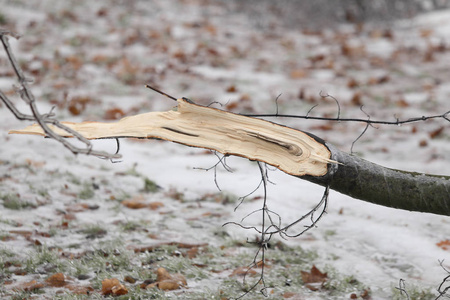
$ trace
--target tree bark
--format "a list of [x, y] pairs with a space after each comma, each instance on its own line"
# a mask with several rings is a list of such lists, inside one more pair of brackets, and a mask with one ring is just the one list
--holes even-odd
[[308, 176], [298, 177], [323, 186], [330, 185], [331, 189], [354, 198], [380, 205], [412, 211], [425, 212], [442, 215], [450, 216], [450, 176], [433, 175], [392, 169], [381, 166], [358, 157], [341, 151], [329, 143], [324, 143], [331, 150], [331, 159], [341, 163], [338, 165], [329, 165], [329, 169], [326, 175], [318, 177]]
[[[62, 122], [69, 128], [75, 130], [88, 139], [136, 137], [141, 138], [158, 138], [190, 146], [214, 150], [227, 155], [236, 155], [270, 164], [291, 175], [324, 186], [329, 185], [331, 189], [358, 199], [380, 205], [413, 211], [425, 212], [450, 216], [450, 176], [429, 175], [386, 168], [341, 151], [332, 145], [311, 134], [263, 120], [244, 116], [208, 107], [197, 105], [183, 98], [178, 100], [178, 106], [176, 110], [165, 112], [154, 112], [128, 117], [114, 123], [85, 122], [81, 123]], [[13, 133], [46, 135], [38, 125], [33, 125], [21, 130], [9, 131]], [[66, 137], [72, 137], [71, 133], [58, 128], [52, 128], [56, 133]]]

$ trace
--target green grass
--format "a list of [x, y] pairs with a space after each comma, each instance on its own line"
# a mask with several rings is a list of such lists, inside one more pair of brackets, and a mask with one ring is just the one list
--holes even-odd
[[[436, 299], [437, 296], [433, 293], [432, 293], [431, 289], [423, 289], [415, 285], [411, 285], [407, 283], [405, 283], [405, 287], [404, 288], [409, 297], [410, 300], [432, 300]], [[397, 287], [392, 287], [392, 300], [403, 300], [408, 298], [405, 293], [400, 291]]]
[[84, 234], [85, 234], [87, 239], [92, 239], [101, 238], [107, 234], [107, 230], [102, 226], [98, 224], [88, 224], [81, 230], [79, 231]]
[[31, 207], [34, 205], [29, 202], [22, 200], [18, 194], [12, 193], [8, 193], [6, 194], [0, 195], [0, 198], [3, 202], [3, 206], [8, 209], [15, 210], [20, 210]]
[[95, 194], [92, 183], [86, 182], [84, 183], [83, 184], [82, 189], [79, 191], [78, 196], [79, 198], [84, 200], [93, 198]]

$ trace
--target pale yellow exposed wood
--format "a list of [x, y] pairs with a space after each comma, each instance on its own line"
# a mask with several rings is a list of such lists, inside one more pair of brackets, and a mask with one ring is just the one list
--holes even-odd
[[[330, 160], [330, 152], [327, 147], [318, 142], [308, 135], [300, 131], [260, 119], [248, 117], [190, 103], [183, 99], [178, 99], [178, 105], [176, 110], [164, 112], [153, 112], [127, 117], [115, 123], [85, 122], [81, 123], [61, 122], [65, 125], [75, 130], [88, 139], [112, 138], [121, 137], [157, 138], [196, 147], [214, 150], [224, 154], [241, 156], [253, 160], [261, 161], [276, 167], [289, 174], [299, 176], [307, 175], [320, 176], [327, 174], [327, 163], [336, 163]], [[39, 125], [35, 124], [22, 130], [14, 130], [9, 132], [16, 134], [30, 134], [45, 135]], [[59, 128], [51, 127], [56, 133], [66, 137], [72, 136]]]

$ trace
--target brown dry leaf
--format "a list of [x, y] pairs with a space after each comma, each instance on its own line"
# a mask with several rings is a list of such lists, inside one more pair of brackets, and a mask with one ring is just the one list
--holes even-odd
[[190, 249], [186, 252], [186, 256], [190, 259], [194, 259], [193, 258], [197, 257], [197, 256], [199, 252], [199, 248], [197, 247], [195, 247]]
[[347, 87], [353, 89], [351, 88], [355, 88], [359, 86], [359, 85], [358, 81], [353, 78], [352, 79], [351, 77], [347, 83]]
[[366, 53], [365, 46], [363, 45], [351, 45], [346, 41], [344, 41], [341, 45], [341, 53], [345, 56], [364, 56]]
[[305, 70], [301, 69], [295, 69], [297, 70], [292, 70], [290, 73], [290, 77], [293, 79], [298, 79], [305, 78], [307, 76], [307, 72]]
[[323, 273], [314, 265], [313, 265], [310, 272], [302, 271], [301, 272], [302, 281], [305, 283], [322, 283], [326, 281], [327, 279], [327, 273]]
[[322, 61], [326, 58], [324, 54], [316, 54], [318, 55], [314, 55], [307, 58], [313, 63], [317, 63], [316, 62]]
[[159, 289], [167, 291], [179, 289], [180, 287], [180, 283], [179, 285], [176, 281], [170, 280], [164, 280], [166, 281], [158, 282], [156, 285]]
[[187, 282], [185, 278], [182, 274], [176, 273], [178, 274], [169, 274], [169, 272], [165, 269], [161, 267], [157, 269], [157, 282], [150, 285], [146, 287], [150, 288], [156, 286], [160, 289], [163, 290], [173, 290], [178, 289], [184, 286], [187, 286]]
[[443, 241], [442, 241], [436, 244], [439, 247], [444, 250], [450, 250], [450, 240], [445, 240]]
[[[169, 197], [169, 198], [183, 202], [184, 200], [184, 193], [179, 191], [172, 187], [171, 187], [168, 192], [165, 193], [165, 196]], [[208, 153], [210, 153], [209, 151], [208, 149]]]
[[164, 268], [160, 267], [161, 268], [158, 268], [156, 272], [157, 272], [157, 279], [158, 283], [160, 281], [171, 279], [171, 276], [168, 271]]
[[333, 124], [330, 123], [328, 124], [313, 126], [309, 127], [309, 129], [316, 130], [329, 131], [334, 129]]
[[402, 98], [403, 99], [399, 99], [397, 102], [396, 100], [396, 106], [404, 108], [407, 107], [411, 106], [410, 105], [406, 100]]
[[217, 29], [214, 25], [210, 24], [205, 24], [207, 25], [203, 28], [212, 35], [216, 35], [217, 31]]
[[90, 286], [85, 286], [69, 284], [64, 287], [69, 290], [73, 293], [79, 295], [88, 295], [95, 290]]
[[66, 208], [66, 211], [72, 213], [83, 212], [89, 209], [89, 205], [85, 203], [76, 203]]
[[79, 97], [74, 97], [69, 101], [68, 108], [69, 112], [73, 115], [80, 115], [86, 108], [87, 104], [93, 102], [93, 99], [89, 97], [85, 96], [81, 96]]
[[121, 284], [117, 278], [113, 278], [111, 279], [106, 279], [102, 281], [102, 294], [105, 295], [110, 295], [110, 294], [114, 296], [123, 295], [127, 294], [128, 292], [127, 288], [123, 285]]
[[385, 83], [389, 81], [390, 79], [391, 78], [387, 75], [382, 75], [384, 76], [376, 77], [372, 77], [368, 80], [367, 84], [370, 85], [376, 85]]
[[226, 104], [225, 108], [228, 110], [233, 110], [239, 107], [239, 101], [231, 101], [233, 102], [228, 102], [230, 103]]
[[46, 279], [46, 282], [49, 286], [54, 287], [62, 287], [66, 285], [67, 283], [65, 276], [63, 273], [56, 273]]
[[78, 70], [82, 67], [83, 63], [80, 57], [75, 55], [72, 55], [65, 58], [66, 62], [71, 65], [71, 68], [75, 69], [73, 70]]
[[364, 299], [368, 300], [371, 299], [370, 293], [370, 289], [364, 289], [364, 290], [360, 295], [361, 298]]
[[305, 97], [305, 92], [306, 94], [305, 88], [301, 88], [298, 94], [298, 99], [303, 100]]
[[235, 85], [230, 85], [227, 89], [226, 87], [226, 92], [230, 93], [234, 93], [237, 92], [237, 89]]
[[14, 288], [25, 291], [31, 291], [45, 287], [45, 284], [40, 282], [35, 281], [37, 280], [31, 280], [33, 281], [26, 282], [19, 285]]
[[148, 206], [149, 205], [144, 202], [144, 199], [142, 195], [139, 195], [132, 198], [133, 199], [128, 199], [121, 202], [121, 204], [131, 209], [139, 209], [144, 208]]
[[128, 275], [124, 277], [124, 281], [132, 284], [136, 283], [137, 280], [133, 277]]
[[430, 45], [427, 51], [426, 51], [424, 55], [423, 62], [431, 62], [435, 61], [434, 52], [434, 50]]
[[126, 287], [124, 285], [120, 284], [118, 285], [113, 286], [111, 290], [113, 295], [116, 296], [120, 295], [124, 295], [128, 293], [128, 291]]
[[148, 204], [148, 208], [152, 210], [154, 210], [158, 209], [162, 207], [164, 207], [164, 203], [156, 201], [154, 202], [152, 202]]
[[361, 93], [357, 92], [355, 92], [350, 101], [352, 105], [359, 106], [363, 105], [362, 104], [362, 102], [361, 97], [362, 99]]
[[122, 109], [118, 108], [111, 108], [113, 109], [109, 109], [105, 112], [104, 119], [107, 120], [116, 120], [120, 119], [125, 116], [125, 112]]
[[429, 133], [430, 138], [433, 139], [437, 137], [443, 132], [444, 128], [443, 126]]
[[428, 146], [428, 142], [424, 139], [420, 141], [419, 144], [420, 147], [424, 147]]

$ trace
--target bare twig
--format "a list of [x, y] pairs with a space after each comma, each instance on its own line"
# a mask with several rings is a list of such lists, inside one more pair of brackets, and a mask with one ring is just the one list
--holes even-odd
[[338, 118], [316, 117], [309, 115], [313, 108], [317, 107], [317, 104], [310, 109], [306, 115], [277, 114], [242, 114], [240, 115], [251, 117], [264, 117], [269, 118], [273, 117], [278, 118], [293, 118], [315, 120], [327, 121], [350, 122], [358, 122], [371, 124], [394, 125], [399, 125], [416, 122], [425, 121], [433, 119], [443, 119], [450, 122], [450, 110], [442, 114], [436, 115], [417, 117], [411, 118], [404, 120], [396, 119], [396, 121], [372, 120], [356, 118]]
[[410, 300], [410, 297], [406, 290], [405, 280], [401, 279], [399, 281], [399, 286], [395, 288], [400, 291], [400, 295], [406, 294], [405, 295], [407, 300]]
[[[20, 85], [18, 88], [18, 92], [22, 100], [27, 103], [30, 108], [32, 115], [25, 114], [19, 111], [3, 92], [0, 91], [0, 98], [6, 106], [14, 115], [18, 120], [36, 121], [42, 128], [48, 137], [56, 140], [62, 144], [74, 154], [82, 154], [91, 155], [103, 158], [113, 159], [117, 159], [121, 157], [118, 153], [112, 154], [102, 151], [93, 150], [91, 142], [77, 132], [60, 123], [58, 120], [54, 119], [54, 115], [51, 111], [47, 114], [40, 114], [36, 105], [35, 98], [30, 89], [28, 83], [33, 80], [26, 78], [12, 51], [8, 40], [8, 36], [17, 37], [19, 36], [8, 31], [0, 30], [0, 39], [11, 64], [18, 79]], [[62, 129], [71, 134], [85, 145], [85, 148], [81, 148], [74, 145], [53, 131], [48, 125], [52, 125]]]
[[[356, 142], [364, 135], [368, 128], [371, 124], [370, 123], [366, 123], [366, 125], [364, 129], [358, 137], [353, 141], [350, 149], [350, 153], [353, 154], [353, 148]], [[360, 109], [368, 118], [367, 120], [369, 121], [370, 119], [370, 115], [366, 113], [363, 109], [363, 106], [361, 106]]]
[[206, 168], [194, 167], [193, 169], [208, 171], [210, 171], [212, 168], [214, 171], [214, 182], [216, 186], [219, 191], [222, 191], [218, 183], [217, 178], [217, 168], [220, 163], [226, 171], [232, 173], [233, 171], [231, 167], [229, 166], [228, 165], [226, 161], [227, 155], [223, 155], [221, 156], [215, 151], [209, 150], [218, 158], [218, 162], [212, 166], [208, 168]]
[[443, 279], [439, 286], [437, 290], [439, 294], [439, 296], [435, 299], [437, 300], [444, 297], [449, 298], [450, 298], [450, 297], [447, 293], [450, 289], [450, 270], [449, 270], [443, 265], [444, 261], [445, 260], [441, 260], [440, 262], [439, 260], [440, 265], [443, 269], [448, 275]]

